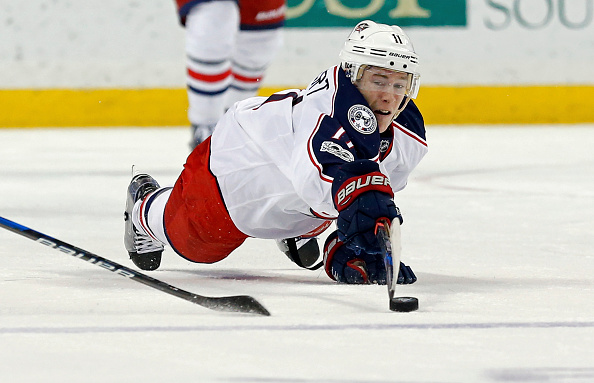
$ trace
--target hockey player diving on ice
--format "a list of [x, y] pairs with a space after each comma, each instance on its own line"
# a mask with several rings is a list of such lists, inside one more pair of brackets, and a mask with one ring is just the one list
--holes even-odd
[[[173, 187], [162, 187], [148, 174], [135, 174], [128, 188], [125, 218], [125, 246], [134, 264], [145, 271], [159, 268], [165, 244], [181, 256], [196, 263], [215, 263], [226, 257], [249, 237], [275, 239], [283, 252], [299, 266], [314, 269], [322, 262], [328, 276], [337, 282], [355, 284], [371, 283], [386, 284], [386, 273], [379, 242], [375, 234], [376, 221], [387, 220], [397, 225], [402, 223], [402, 217], [394, 201], [394, 194], [406, 186], [408, 176], [427, 152], [423, 117], [413, 101], [419, 89], [418, 58], [408, 36], [398, 27], [363, 20], [350, 33], [339, 55], [340, 63], [322, 72], [304, 89], [288, 89], [266, 97], [254, 97], [235, 103], [219, 121], [212, 135], [193, 150]], [[400, 283], [414, 283], [416, 278], [410, 267], [400, 264]], [[316, 238], [335, 221], [337, 230], [328, 235], [321, 253]]]

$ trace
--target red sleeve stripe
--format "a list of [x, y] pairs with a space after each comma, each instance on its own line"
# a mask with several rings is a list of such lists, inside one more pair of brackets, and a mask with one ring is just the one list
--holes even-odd
[[320, 114], [315, 128], [310, 136], [308, 144], [308, 154], [311, 162], [318, 170], [319, 175], [322, 180], [331, 183], [333, 180], [333, 178], [326, 176], [323, 172], [323, 168], [321, 164], [317, 160], [313, 152], [312, 142], [314, 136], [318, 130], [323, 119], [325, 115], [324, 114]]
[[326, 220], [325, 222], [318, 227], [307, 233], [300, 236], [302, 238], [307, 238], [316, 237], [318, 236], [326, 230], [333, 222], [333, 220]]
[[333, 72], [334, 92], [333, 91], [332, 102], [332, 109], [330, 115], [332, 117], [334, 117], [335, 105], [335, 101], [338, 89], [338, 66], [335, 66]]
[[405, 134], [409, 136], [420, 143], [425, 146], [427, 146], [427, 145], [426, 141], [411, 131], [407, 129], [403, 126], [395, 122], [392, 124], [399, 130]]
[[338, 217], [325, 213], [321, 213], [317, 212], [310, 208], [310, 212], [315, 216], [318, 218], [324, 219], [327, 220], [334, 220]]
[[[315, 128], [309, 138], [308, 145], [308, 152], [310, 160], [312, 163], [318, 170], [320, 177], [323, 181], [329, 182], [333, 182], [333, 178], [325, 175], [323, 172], [323, 168], [321, 164], [317, 160], [313, 152], [312, 142], [314, 136], [318, 130], [320, 126], [321, 122], [325, 115], [326, 114], [320, 114]], [[331, 112], [330, 117], [332, 117], [334, 113], [334, 108], [335, 100], [338, 89], [338, 65], [333, 70], [334, 91], [332, 97], [332, 108]]]

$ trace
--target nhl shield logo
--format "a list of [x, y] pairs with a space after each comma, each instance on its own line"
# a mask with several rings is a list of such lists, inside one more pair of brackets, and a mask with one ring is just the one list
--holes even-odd
[[371, 134], [376, 131], [377, 126], [377, 122], [375, 117], [371, 110], [367, 107], [361, 104], [357, 104], [350, 107], [348, 111], [348, 118], [350, 123], [354, 129], [363, 134]]

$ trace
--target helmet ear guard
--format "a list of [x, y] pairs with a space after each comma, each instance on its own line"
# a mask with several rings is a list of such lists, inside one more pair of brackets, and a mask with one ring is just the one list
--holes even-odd
[[409, 87], [406, 93], [406, 99], [417, 98], [420, 84], [420, 75], [418, 71], [418, 59], [411, 41], [404, 31], [400, 27], [374, 23], [368, 19], [357, 24], [347, 39], [339, 55], [342, 68], [353, 83], [359, 80], [366, 66], [373, 66], [406, 73], [410, 75]]

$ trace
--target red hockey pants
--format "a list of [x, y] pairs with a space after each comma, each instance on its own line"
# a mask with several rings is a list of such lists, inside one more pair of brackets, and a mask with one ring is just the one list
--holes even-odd
[[222, 260], [243, 243], [247, 236], [236, 228], [229, 215], [222, 199], [216, 179], [209, 169], [210, 145], [210, 137], [201, 144], [195, 148], [188, 158], [181, 174], [177, 180], [165, 208], [164, 221], [166, 235], [175, 251], [183, 257], [191, 261], [201, 263], [212, 263]]

